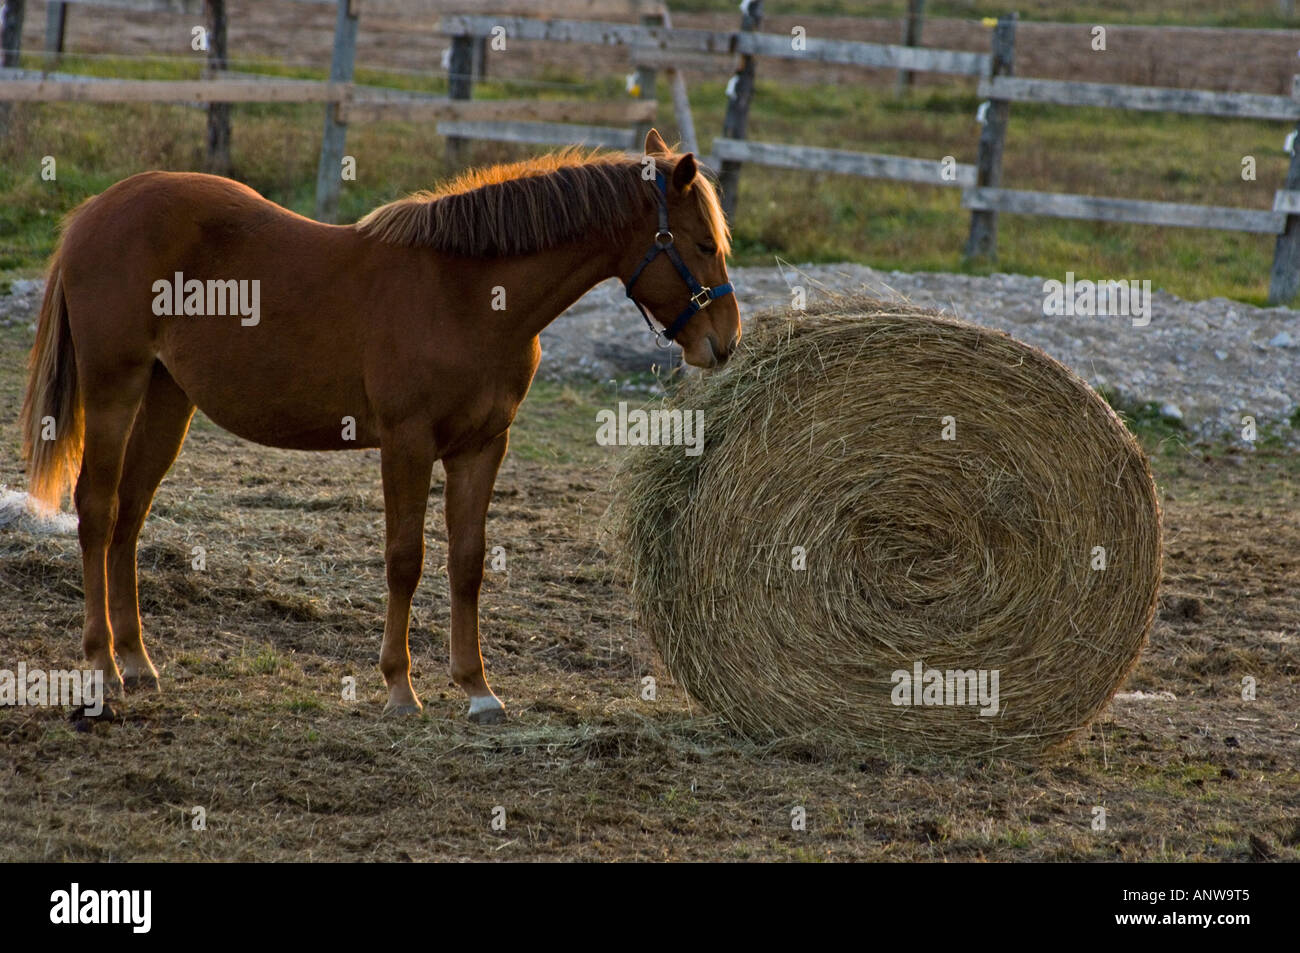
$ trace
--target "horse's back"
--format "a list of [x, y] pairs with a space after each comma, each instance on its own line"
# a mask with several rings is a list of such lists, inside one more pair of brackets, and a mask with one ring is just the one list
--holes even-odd
[[121, 256], [132, 254], [154, 265], [156, 256], [176, 255], [201, 242], [209, 253], [218, 252], [223, 241], [237, 243], [259, 232], [326, 232], [331, 229], [274, 204], [249, 187], [229, 179], [206, 174], [151, 171], [137, 174], [117, 183], [81, 205], [67, 221], [63, 248], [65, 268], [78, 273], [103, 264], [103, 253], [107, 248]]
[[[274, 204], [240, 182], [200, 173], [145, 172], [121, 181], [80, 207], [69, 221], [59, 259], [71, 330], [79, 353], [99, 354], [105, 365], [160, 360], [191, 400], [222, 426], [250, 439], [282, 446], [314, 448], [368, 444], [368, 407], [361, 364], [365, 283], [362, 248], [352, 229], [320, 224]], [[345, 444], [341, 437], [342, 417], [355, 418], [360, 439]]]

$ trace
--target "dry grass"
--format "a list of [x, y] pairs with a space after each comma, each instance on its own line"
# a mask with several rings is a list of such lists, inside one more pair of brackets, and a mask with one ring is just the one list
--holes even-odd
[[[488, 521], [489, 544], [507, 547], [507, 572], [489, 572], [483, 598], [484, 651], [494, 686], [512, 708], [510, 722], [492, 730], [465, 723], [463, 699], [447, 678], [445, 548], [438, 485], [431, 497], [426, 575], [416, 599], [413, 644], [416, 683], [428, 707], [424, 718], [400, 721], [380, 718], [385, 694], [377, 666], [384, 594], [378, 461], [372, 453], [309, 454], [261, 449], [201, 422], [168, 478], [145, 530], [141, 564], [146, 636], [164, 677], [162, 696], [131, 696], [120, 720], [78, 733], [62, 709], [0, 709], [0, 860], [1070, 860], [1300, 859], [1300, 740], [1294, 727], [1300, 696], [1295, 621], [1300, 615], [1300, 493], [1287, 460], [1258, 454], [1235, 465], [1198, 455], [1157, 456], [1166, 506], [1165, 591], [1150, 644], [1125, 688], [1176, 694], [1176, 702], [1116, 702], [1062, 750], [1030, 766], [997, 759], [957, 763], [942, 758], [853, 756], [801, 741], [755, 745], [700, 711], [664, 672], [634, 622], [627, 578], [613, 568], [598, 529], [619, 452], [596, 446], [594, 412], [609, 396], [539, 385], [524, 405]], [[0, 665], [74, 666], [80, 661], [81, 581], [75, 537], [37, 537], [10, 526], [0, 533]], [[16, 420], [27, 329], [0, 329], [0, 482], [21, 486]], [[190, 549], [200, 543], [209, 552], [205, 574], [190, 569]], [[1258, 701], [1239, 698], [1246, 673], [1259, 681]], [[640, 697], [646, 675], [659, 679], [655, 702]], [[358, 702], [341, 698], [346, 675], [358, 680]], [[1091, 830], [1095, 806], [1107, 808], [1108, 830]], [[207, 830], [191, 828], [196, 805], [207, 808]], [[792, 830], [794, 807], [807, 810], [807, 830]], [[490, 824], [497, 805], [507, 811], [504, 831]]]
[[[706, 707], [754, 738], [800, 737], [866, 749], [1027, 756], [1059, 744], [1103, 709], [1137, 659], [1153, 617], [1160, 566], [1159, 508], [1145, 455], [1105, 402], [1068, 368], [1009, 337], [922, 310], [847, 297], [798, 314], [774, 313], [756, 318], [735, 366], [680, 391], [672, 405], [704, 413], [705, 452], [687, 457], [676, 447], [646, 447], [633, 456], [619, 483], [633, 595], [641, 621], [676, 678]], [[929, 670], [998, 672], [1000, 699], [992, 704], [899, 704], [891, 675], [920, 665]], [[1105, 549], [1104, 572], [1095, 568], [1095, 546]]]

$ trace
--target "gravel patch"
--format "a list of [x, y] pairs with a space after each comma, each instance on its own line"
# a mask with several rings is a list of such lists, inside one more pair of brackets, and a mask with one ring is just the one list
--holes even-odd
[[[1138, 328], [1129, 317], [1044, 316], [1044, 278], [1004, 274], [977, 276], [941, 273], [883, 272], [858, 264], [733, 268], [743, 315], [767, 308], [791, 306], [791, 286], [803, 285], [810, 302], [825, 292], [861, 292], [933, 307], [974, 323], [1004, 331], [1060, 360], [1095, 386], [1109, 388], [1128, 404], [1152, 403], [1200, 437], [1217, 437], [1242, 430], [1242, 416], [1253, 416], [1262, 432], [1275, 432], [1291, 444], [1300, 444], [1300, 428], [1289, 425], [1300, 401], [1300, 312], [1283, 308], [1259, 308], [1222, 298], [1191, 302], [1157, 290], [1152, 295], [1150, 323]], [[542, 333], [542, 376], [553, 380], [580, 377], [632, 386], [647, 372], [677, 364], [679, 351], [659, 351], [617, 279], [599, 284]], [[39, 306], [43, 282], [16, 279], [9, 294], [0, 296], [0, 325], [32, 324]]]
[[[881, 272], [860, 264], [731, 268], [744, 314], [772, 307], [790, 307], [792, 286], [803, 285], [811, 302], [822, 292], [858, 292], [933, 307], [967, 321], [1003, 331], [1042, 350], [1073, 369], [1095, 387], [1107, 387], [1128, 404], [1154, 403], [1167, 416], [1180, 421], [1195, 435], [1210, 438], [1240, 432], [1242, 416], [1253, 415], [1259, 428], [1270, 427], [1290, 443], [1300, 443], [1300, 430], [1288, 424], [1300, 398], [1300, 312], [1283, 308], [1260, 308], [1221, 298], [1190, 302], [1156, 289], [1152, 294], [1149, 324], [1136, 327], [1129, 316], [1045, 316], [1044, 278], [1004, 274], [981, 276], [940, 273]], [[624, 299], [621, 283], [613, 280], [596, 287], [542, 333], [542, 374], [554, 379], [575, 373], [600, 379], [620, 379], [675, 360], [656, 348], [634, 307]]]

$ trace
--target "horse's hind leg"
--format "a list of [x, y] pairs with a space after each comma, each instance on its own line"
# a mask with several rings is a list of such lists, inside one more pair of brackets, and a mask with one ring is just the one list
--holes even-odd
[[117, 492], [118, 513], [107, 558], [108, 604], [116, 654], [121, 660], [121, 673], [126, 689], [158, 690], [158, 676], [143, 642], [137, 592], [137, 539], [159, 484], [175, 459], [185, 438], [195, 407], [160, 362], [155, 362], [149, 388], [131, 432]]
[[108, 372], [79, 363], [78, 372], [83, 382], [85, 437], [82, 461], [74, 495], [79, 521], [78, 530], [82, 553], [85, 612], [83, 650], [92, 670], [102, 670], [107, 694], [118, 695], [123, 688], [114, 657], [113, 632], [109, 621], [107, 583], [107, 553], [118, 515], [118, 486], [122, 471], [127, 442], [150, 379], [150, 364], [114, 368]]

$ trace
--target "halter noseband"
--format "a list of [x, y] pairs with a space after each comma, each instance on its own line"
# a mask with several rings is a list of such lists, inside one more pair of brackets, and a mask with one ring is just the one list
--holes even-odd
[[[647, 325], [656, 336], [656, 344], [661, 338], [671, 343], [691, 318], [718, 298], [734, 293], [733, 283], [729, 282], [710, 288], [700, 284], [683, 261], [674, 246], [674, 239], [669, 227], [667, 201], [667, 181], [662, 172], [656, 171], [656, 198], [658, 206], [658, 228], [652, 246], [625, 285], [628, 298], [638, 307]], [[662, 253], [666, 254], [691, 293], [689, 303], [670, 325], [661, 331], [656, 330], [645, 307], [632, 296], [632, 290], [645, 268]], [[672, 344], [659, 344], [666, 349]]]

